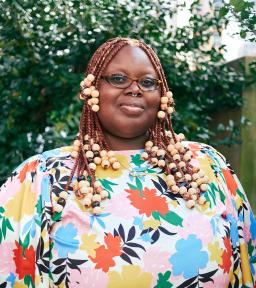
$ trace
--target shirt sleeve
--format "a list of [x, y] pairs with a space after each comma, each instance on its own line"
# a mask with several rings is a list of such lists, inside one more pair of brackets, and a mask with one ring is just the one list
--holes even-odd
[[16, 285], [21, 285], [18, 287], [49, 287], [49, 264], [50, 248], [49, 233], [52, 210], [50, 192], [50, 178], [46, 170], [45, 159], [41, 154], [30, 158], [20, 165], [12, 174], [3, 185], [0, 190], [0, 253], [1, 257], [0, 262], [0, 287], [16, 287]]
[[[237, 252], [234, 258], [236, 262], [241, 264], [234, 267], [234, 274], [238, 275], [241, 273], [242, 278], [240, 282], [244, 288], [249, 287], [256, 287], [256, 272], [255, 274], [256, 266], [256, 222], [255, 217], [245, 192], [238, 178], [227, 161], [224, 156], [215, 150], [217, 153], [216, 160], [220, 168], [219, 174], [225, 183], [225, 187], [227, 187], [224, 198], [228, 213], [227, 218], [230, 223], [230, 236], [232, 241], [232, 245], [237, 247], [233, 250]], [[235, 273], [239, 270], [239, 272]]]

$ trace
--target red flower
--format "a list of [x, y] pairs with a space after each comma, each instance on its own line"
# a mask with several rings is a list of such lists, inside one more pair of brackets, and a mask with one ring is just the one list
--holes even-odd
[[231, 265], [231, 261], [232, 251], [230, 240], [229, 238], [225, 237], [224, 240], [224, 244], [226, 249], [224, 251], [222, 255], [222, 264], [220, 265], [219, 266], [223, 269], [225, 273], [229, 273]]
[[35, 172], [36, 168], [38, 164], [38, 161], [33, 161], [29, 163], [26, 163], [20, 172], [18, 178], [19, 178], [21, 183], [25, 180], [27, 172]]
[[115, 236], [115, 237], [109, 233], [104, 238], [107, 248], [103, 245], [102, 245], [96, 249], [95, 248], [96, 254], [95, 259], [90, 256], [88, 257], [96, 264], [95, 268], [97, 269], [101, 269], [105, 272], [108, 272], [109, 268], [115, 266], [115, 262], [113, 259], [113, 257], [122, 255], [121, 254], [121, 239], [119, 236]]
[[226, 181], [228, 187], [232, 195], [233, 193], [234, 197], [236, 195], [236, 191], [238, 187], [238, 186], [231, 173], [229, 169], [222, 169], [222, 172]]
[[[29, 248], [25, 249], [16, 241], [15, 242], [17, 249], [13, 249], [14, 255], [14, 259], [16, 267], [16, 273], [18, 274], [19, 278], [19, 279], [23, 279], [26, 275], [28, 275], [32, 277], [33, 283], [35, 282], [35, 251], [33, 247], [31, 245]], [[24, 253], [22, 253], [23, 248], [24, 249]]]
[[140, 214], [141, 214], [145, 213], [148, 217], [149, 216], [155, 211], [160, 213], [160, 214], [164, 215], [169, 212], [168, 205], [165, 198], [161, 196], [156, 195], [156, 189], [152, 189], [144, 188], [142, 192], [143, 196], [140, 196], [140, 192], [138, 190], [126, 189], [125, 191], [129, 194], [128, 199], [130, 199], [133, 206], [138, 209]]

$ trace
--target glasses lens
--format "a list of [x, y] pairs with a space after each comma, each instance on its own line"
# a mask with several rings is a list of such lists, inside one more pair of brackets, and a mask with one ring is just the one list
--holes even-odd
[[149, 91], [157, 89], [157, 83], [156, 79], [149, 77], [144, 77], [139, 80], [139, 84], [144, 91]]
[[129, 80], [127, 76], [116, 74], [112, 74], [114, 75], [109, 76], [107, 79], [109, 83], [116, 87], [123, 88], [124, 88], [130, 85], [131, 81]]

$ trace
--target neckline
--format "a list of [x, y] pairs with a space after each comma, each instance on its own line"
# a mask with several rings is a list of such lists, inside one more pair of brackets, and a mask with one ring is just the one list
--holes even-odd
[[146, 150], [143, 148], [139, 149], [129, 150], [112, 150], [115, 154], [120, 155], [129, 155], [140, 154]]

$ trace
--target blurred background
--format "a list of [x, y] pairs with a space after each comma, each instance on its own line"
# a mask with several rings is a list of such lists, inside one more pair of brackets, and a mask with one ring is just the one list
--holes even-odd
[[83, 76], [88, 61], [97, 47], [108, 39], [117, 36], [132, 37], [142, 39], [156, 50], [163, 64], [169, 85], [175, 96], [177, 112], [173, 120], [175, 132], [183, 132], [188, 139], [208, 143], [223, 153], [239, 176], [252, 205], [256, 213], [256, 31], [256, 2], [247, 0], [214, 1], [204, 0], [193, 1], [111, 0], [77, 0], [25, 0], [21, 1], [7, 0], [0, 0], [0, 160], [0, 183], [4, 182], [6, 178], [16, 166], [30, 156], [43, 151], [69, 144], [77, 133], [80, 113], [82, 104], [78, 99], [79, 84]]

